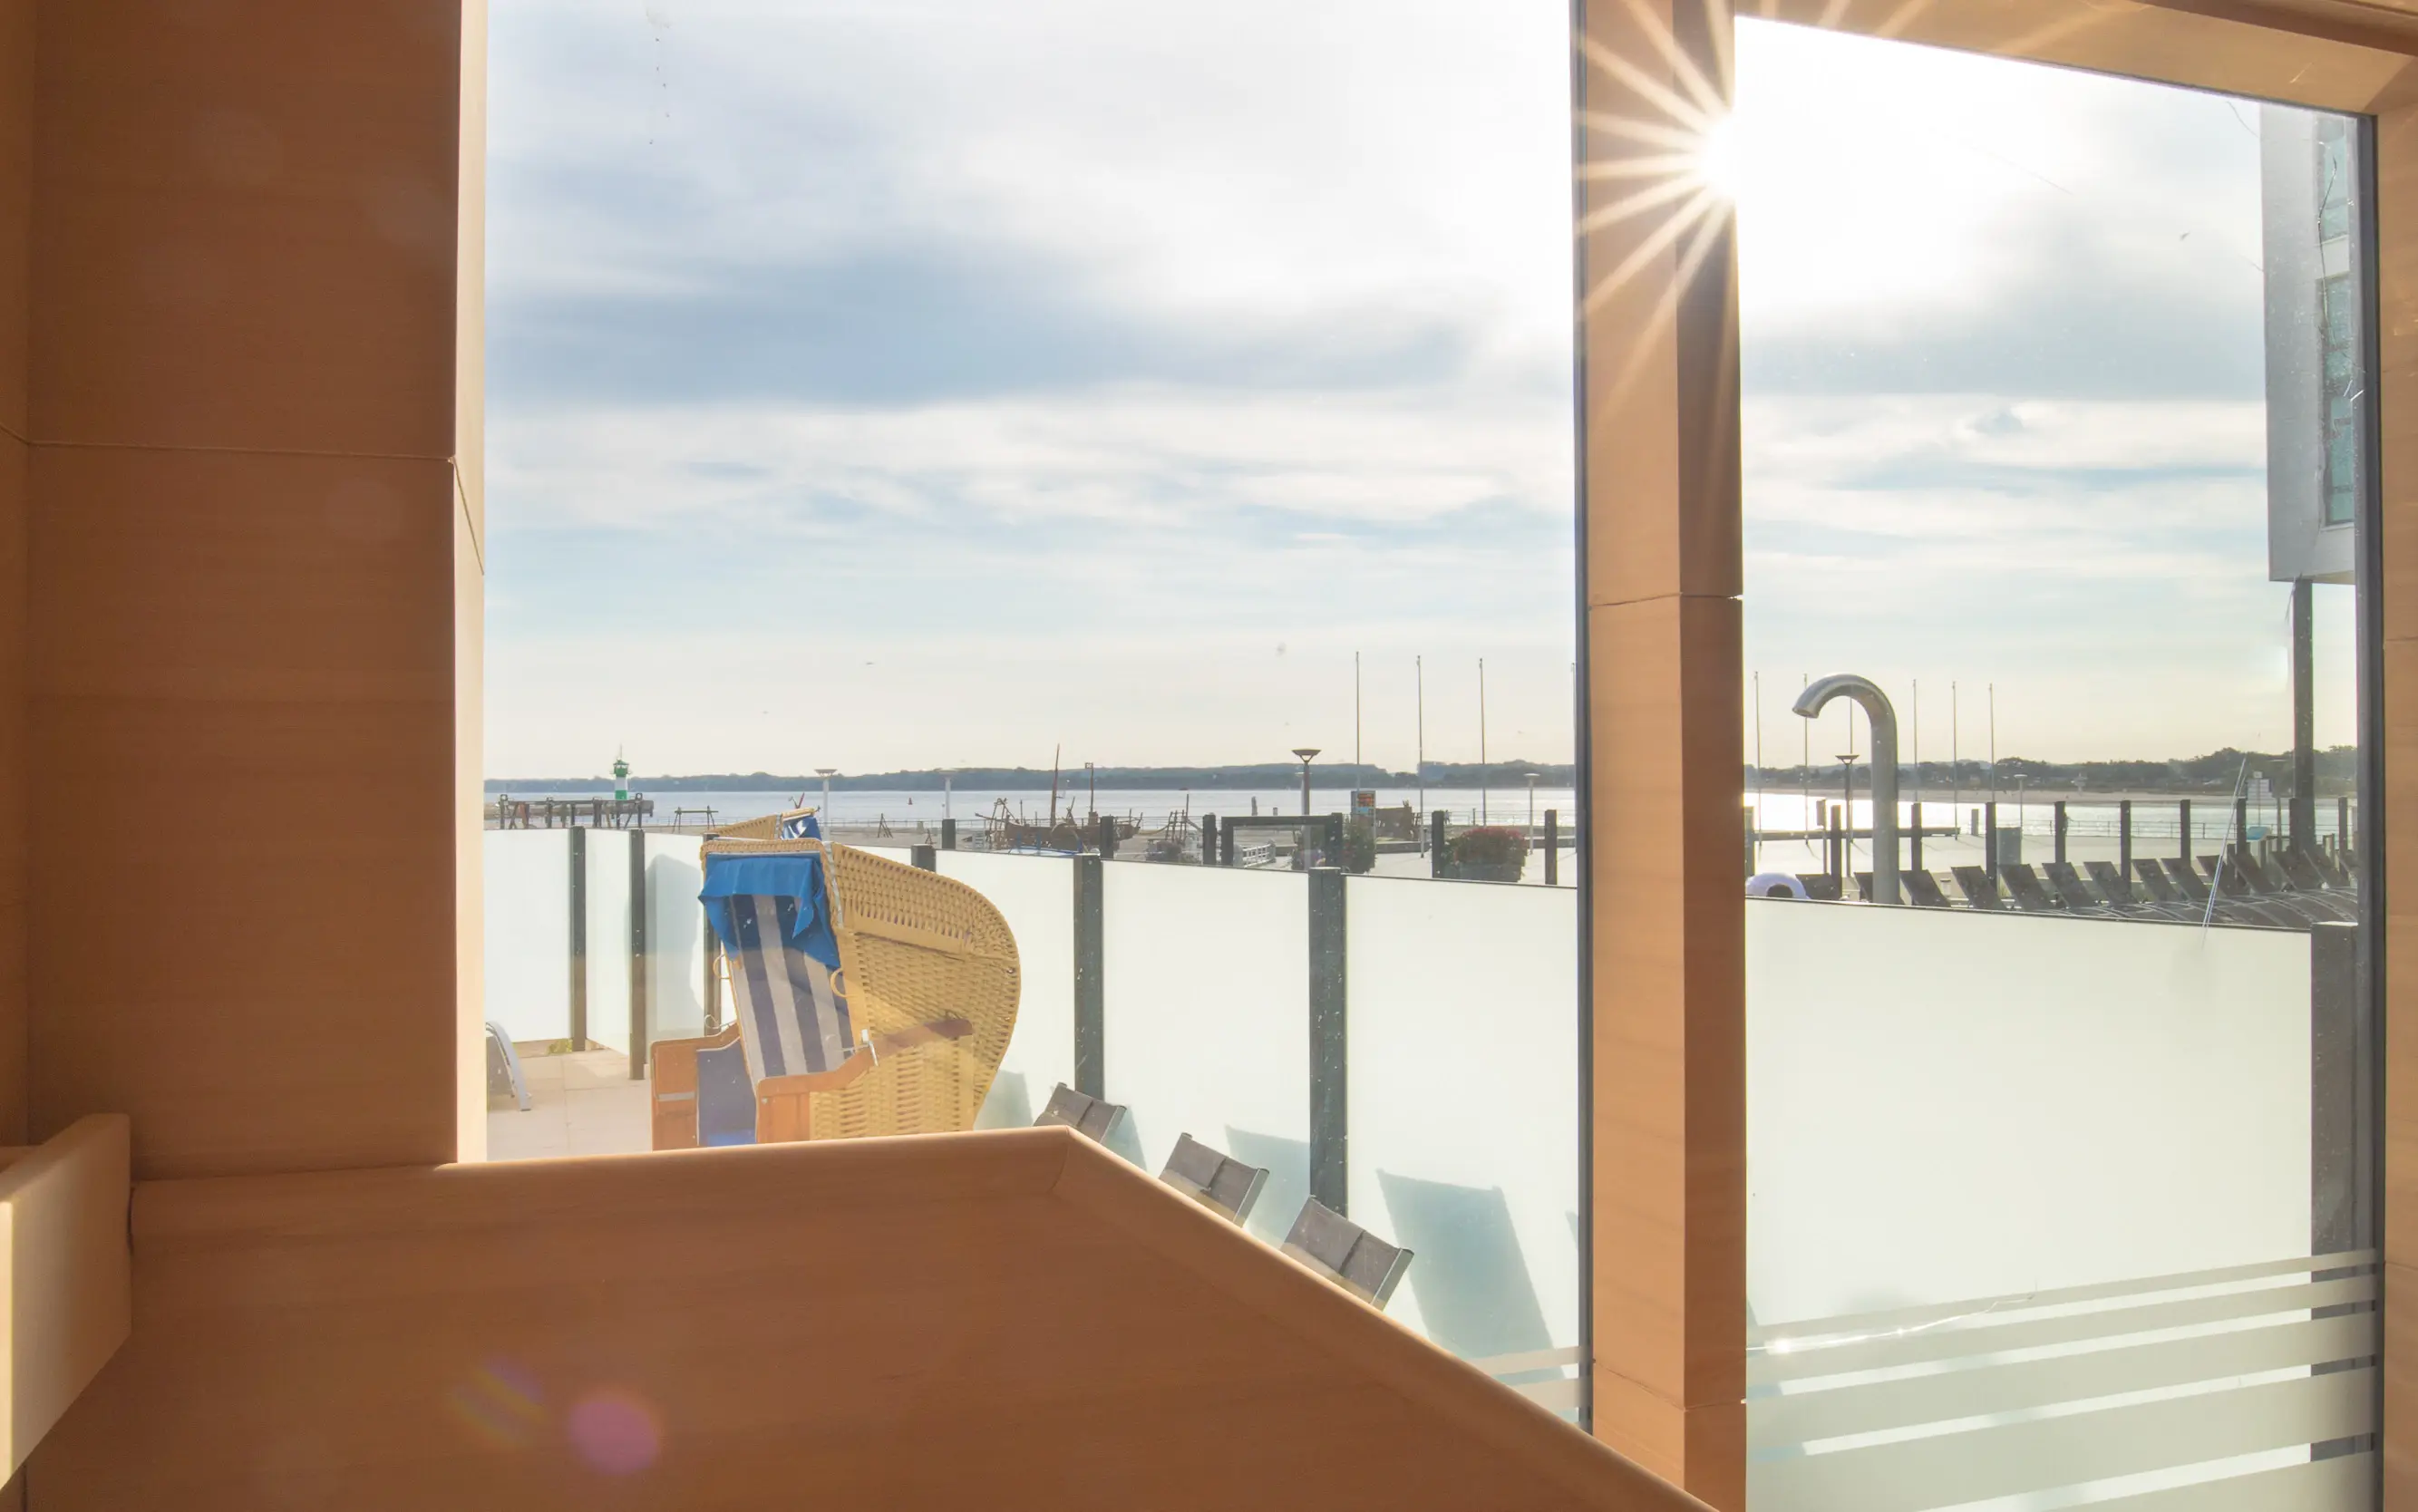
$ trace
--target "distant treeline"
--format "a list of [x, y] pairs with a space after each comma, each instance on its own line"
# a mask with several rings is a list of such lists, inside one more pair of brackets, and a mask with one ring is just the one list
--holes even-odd
[[[1100, 789], [1154, 790], [1288, 788], [1300, 783], [1301, 768], [1296, 762], [1214, 767], [1100, 767], [1087, 772], [1079, 764], [1058, 772], [1057, 785], [1062, 792], [1096, 784]], [[1531, 774], [1545, 787], [1567, 787], [1574, 781], [1571, 764], [1507, 760], [1486, 763], [1427, 763], [1423, 781], [1431, 788], [1523, 787]], [[818, 792], [823, 780], [814, 774], [776, 774], [758, 772], [631, 776], [629, 788], [652, 794], [686, 792]], [[946, 776], [955, 788], [967, 791], [1048, 791], [1052, 783], [1049, 770], [1020, 768], [953, 768]], [[1419, 773], [1347, 763], [1313, 765], [1313, 782], [1318, 788], [1416, 787], [1423, 780]], [[940, 791], [944, 778], [940, 770], [837, 774], [831, 781], [834, 791]], [[529, 793], [611, 792], [615, 786], [611, 777], [489, 779], [484, 786], [489, 792]]]
[[[2246, 752], [2229, 747], [2196, 757], [2160, 761], [2130, 760], [2056, 762], [2018, 756], [2002, 757], [1994, 765], [1997, 788], [2115, 793], [2134, 792], [2231, 793], [2244, 770], [2267, 777], [2276, 794], [2290, 796], [2291, 754]], [[1980, 789], [1991, 782], [1992, 763], [1969, 758], [1953, 763], [1943, 761], [1900, 762], [1900, 783], [1934, 787], [1952, 785]], [[2357, 750], [2351, 746], [2338, 746], [2315, 753], [2319, 794], [2350, 793], [2356, 782]], [[1811, 767], [1762, 768], [1761, 786], [1776, 787], [1837, 785], [1843, 765], [1835, 761]], [[1859, 760], [1855, 778], [1859, 788], [1869, 783], [1870, 764]], [[1756, 785], [1757, 770], [1750, 763], [1744, 770], [1750, 787]]]

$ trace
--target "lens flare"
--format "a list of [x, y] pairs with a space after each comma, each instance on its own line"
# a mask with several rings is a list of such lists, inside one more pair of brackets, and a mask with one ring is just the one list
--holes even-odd
[[590, 1392], [569, 1411], [566, 1428], [574, 1446], [590, 1466], [609, 1475], [629, 1475], [650, 1467], [658, 1458], [663, 1443], [659, 1417], [650, 1404], [633, 1393], [610, 1388]]
[[448, 1410], [477, 1437], [500, 1449], [525, 1446], [546, 1417], [542, 1392], [531, 1374], [509, 1361], [492, 1360], [482, 1366], [469, 1379], [450, 1388], [447, 1394]]

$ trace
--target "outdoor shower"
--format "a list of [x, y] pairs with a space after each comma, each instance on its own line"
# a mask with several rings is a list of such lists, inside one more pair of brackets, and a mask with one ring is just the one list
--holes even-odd
[[[1872, 680], [1856, 675], [1836, 675], [1820, 679], [1806, 687], [1793, 706], [1793, 712], [1811, 721], [1831, 701], [1843, 695], [1852, 699], [1865, 710], [1871, 729], [1873, 877], [1873, 902], [1892, 905], [1899, 903], [1897, 729], [1893, 706]], [[1851, 811], [1845, 824], [1851, 834], [1853, 826]]]

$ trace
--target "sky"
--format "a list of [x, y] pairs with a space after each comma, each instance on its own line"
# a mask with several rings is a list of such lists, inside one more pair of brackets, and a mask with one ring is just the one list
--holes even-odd
[[[1573, 624], [1569, 69], [1563, 0], [1240, 0], [1204, 12], [1083, 0], [497, 0], [490, 17], [488, 770], [497, 778], [589, 775], [623, 749], [641, 772], [956, 766], [1263, 762], [1305, 743], [1385, 764], [1480, 756], [1479, 659], [1489, 756], [1569, 759]], [[1947, 688], [1997, 684], [2000, 751], [2049, 756], [2172, 755], [2283, 738], [2282, 588], [2264, 581], [2257, 110], [2214, 98], [1745, 23], [1737, 114], [1721, 156], [1741, 214], [1749, 656], [1775, 762], [1798, 675], [1856, 670], [1923, 697], [1923, 733], [1944, 751]], [[2347, 590], [2322, 589], [2320, 659], [2347, 665]]]

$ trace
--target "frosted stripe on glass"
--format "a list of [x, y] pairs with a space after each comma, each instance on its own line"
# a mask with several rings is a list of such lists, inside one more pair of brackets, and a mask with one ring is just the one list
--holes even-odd
[[1760, 1449], [2005, 1413], [2288, 1368], [2370, 1357], [2376, 1352], [2376, 1314], [2361, 1313], [1997, 1366], [1755, 1399], [1749, 1404], [1749, 1447]]
[[2361, 1368], [2209, 1394], [1944, 1434], [1869, 1447], [1753, 1463], [1749, 1466], [1750, 1502], [1761, 1512], [1912, 1512], [2362, 1434], [2374, 1430], [2375, 1370]]
[[1883, 1327], [1909, 1327], [1951, 1321], [1980, 1312], [2039, 1308], [2320, 1271], [2349, 1269], [2377, 1263], [2378, 1251], [2369, 1249], [2319, 1256], [2310, 1256], [2058, 1289], [1963, 1300], [1938, 1305], [1859, 1313], [1748, 1329], [1750, 1347], [1781, 1340], [1808, 1341], [1832, 1336], [1864, 1334]]
[[2115, 1512], [2373, 1512], [2380, 1467], [2374, 1453], [2360, 1453], [2247, 1474], [2229, 1478], [2104, 1500], [2089, 1504]]
[[2331, 1281], [2259, 1289], [2139, 1306], [2053, 1317], [2001, 1325], [1901, 1334], [1751, 1357], [1747, 1372], [1750, 1386], [1930, 1361], [1944, 1360], [2373, 1301], [2378, 1290], [2373, 1275]]

